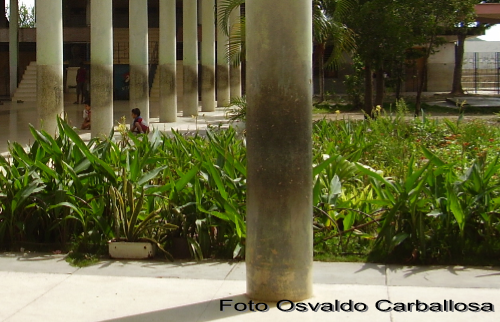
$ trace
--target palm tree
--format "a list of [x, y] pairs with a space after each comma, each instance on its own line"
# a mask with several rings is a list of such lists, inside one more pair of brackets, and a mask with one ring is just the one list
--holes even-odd
[[227, 0], [221, 2], [220, 8], [217, 8], [217, 20], [219, 26], [229, 38], [228, 43], [228, 60], [234, 65], [238, 65], [245, 60], [245, 16], [240, 14], [240, 21], [230, 25], [230, 15], [235, 10], [239, 10], [241, 5], [245, 4], [245, 0]]
[[[355, 49], [354, 33], [343, 22], [353, 7], [357, 0], [313, 0], [313, 34], [318, 60], [320, 101], [324, 101], [324, 76], [325, 66], [330, 67], [337, 67], [345, 52], [351, 52]], [[217, 14], [219, 27], [223, 29], [229, 37], [228, 46], [228, 58], [230, 62], [236, 65], [245, 60], [245, 16], [241, 15], [240, 21], [232, 25], [229, 24], [229, 18], [232, 11], [238, 8], [245, 3], [245, 0], [227, 0], [222, 2]], [[333, 49], [325, 65], [325, 51], [328, 44], [332, 45]]]
[[324, 101], [325, 97], [325, 79], [324, 75], [325, 69], [325, 53], [327, 44], [331, 44], [333, 49], [326, 63], [326, 66], [336, 68], [342, 60], [344, 52], [352, 52], [355, 48], [355, 43], [354, 34], [351, 29], [347, 28], [343, 22], [355, 4], [356, 0], [313, 0], [313, 37], [316, 49], [318, 63], [319, 77], [319, 89], [320, 101]]

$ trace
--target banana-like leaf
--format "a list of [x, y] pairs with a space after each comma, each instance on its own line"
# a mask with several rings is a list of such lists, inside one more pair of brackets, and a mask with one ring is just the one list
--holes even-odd
[[[84, 154], [91, 163], [96, 166], [102, 169], [104, 174], [106, 174], [108, 179], [115, 183], [117, 179], [116, 175], [113, 169], [104, 161], [100, 159], [92, 153], [87, 145], [83, 141], [77, 133], [66, 123], [63, 124], [64, 132], [74, 143]], [[79, 171], [74, 170], [78, 173]]]
[[34, 165], [48, 175], [53, 178], [57, 180], [59, 179], [59, 176], [57, 172], [50, 168], [46, 165], [37, 160]]
[[141, 186], [154, 178], [162, 171], [168, 168], [168, 165], [164, 165], [164, 166], [159, 167], [145, 174], [142, 177], [141, 176], [137, 182], [137, 185]]
[[216, 185], [221, 196], [226, 200], [227, 200], [228, 196], [227, 192], [222, 181], [221, 176], [219, 171], [217, 171], [213, 164], [210, 162], [204, 162], [203, 164], [210, 174]]

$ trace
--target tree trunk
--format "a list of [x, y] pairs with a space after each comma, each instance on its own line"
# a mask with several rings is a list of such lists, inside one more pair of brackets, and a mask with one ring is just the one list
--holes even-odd
[[424, 54], [424, 60], [421, 72], [421, 77], [418, 81], [417, 96], [416, 95], [415, 110], [415, 116], [419, 116], [421, 109], [421, 98], [424, 87], [426, 81], [428, 61], [429, 58], [433, 48], [435, 39], [436, 39], [436, 35], [432, 35], [428, 43], [428, 46], [424, 49], [426, 50]]
[[324, 65], [325, 43], [322, 43], [317, 46], [318, 50], [318, 61], [319, 81], [319, 94], [320, 102], [323, 102], [325, 99], [325, 82], [324, 71], [325, 73], [324, 66]]
[[377, 71], [376, 78], [376, 87], [375, 106], [379, 105], [381, 106], [383, 105], [384, 95], [384, 89], [385, 81], [383, 68], [379, 68]]
[[462, 72], [464, 53], [464, 44], [466, 36], [465, 34], [458, 34], [457, 41], [455, 48], [455, 62], [453, 78], [453, 84], [451, 94], [460, 95], [464, 94], [462, 86]]
[[432, 47], [432, 42], [430, 42], [429, 47], [426, 48], [426, 52], [424, 56], [424, 59], [420, 73], [420, 77], [418, 80], [417, 88], [417, 92], [415, 106], [415, 113], [414, 111], [415, 116], [416, 116], [420, 115], [421, 107], [421, 101], [422, 93], [424, 89], [426, 78], [427, 73], [428, 59], [430, 55], [431, 45]]
[[414, 115], [416, 116], [420, 115], [421, 107], [421, 98], [423, 90], [423, 88], [425, 84], [426, 73], [427, 67], [427, 56], [426, 58], [425, 56], [424, 61], [422, 68], [420, 72], [420, 77], [418, 80], [417, 88], [417, 92], [415, 104], [415, 110]]
[[366, 62], [365, 67], [365, 88], [364, 103], [364, 107], [365, 117], [372, 117], [373, 103], [372, 93], [373, 91], [372, 86], [373, 88], [372, 81], [372, 69], [370, 64]]
[[396, 81], [395, 96], [398, 101], [401, 97], [401, 92], [403, 80], [404, 65], [404, 61], [401, 61], [397, 63], [398, 67], [396, 67]]

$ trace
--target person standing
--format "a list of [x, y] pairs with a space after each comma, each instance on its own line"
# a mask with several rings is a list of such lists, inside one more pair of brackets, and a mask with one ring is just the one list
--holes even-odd
[[[78, 105], [80, 101], [82, 105], [83, 104], [86, 98], [86, 89], [87, 75], [87, 71], [84, 67], [84, 66], [83, 62], [82, 64], [81, 62], [80, 67], [77, 71], [76, 79], [77, 87], [76, 85], [77, 93], [77, 100], [73, 103]], [[80, 95], [81, 97], [81, 102], [80, 99]]]

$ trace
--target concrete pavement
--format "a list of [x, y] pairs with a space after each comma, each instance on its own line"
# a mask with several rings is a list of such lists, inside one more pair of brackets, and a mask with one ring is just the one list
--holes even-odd
[[[500, 268], [483, 267], [479, 268], [457, 266], [443, 267], [408, 267], [363, 263], [314, 263], [314, 297], [294, 304], [296, 309], [286, 313], [291, 307], [290, 302], [258, 304], [255, 300], [251, 312], [246, 296], [245, 263], [229, 261], [169, 262], [159, 260], [145, 261], [129, 261], [103, 260], [96, 264], [85, 268], [75, 268], [66, 263], [63, 255], [6, 253], [0, 255], [0, 321], [232, 321], [379, 321], [396, 322], [425, 320], [430, 321], [498, 321], [500, 317]], [[414, 304], [411, 312], [381, 311], [404, 306], [408, 310], [408, 304], [418, 301], [431, 306], [433, 302], [440, 303], [442, 311], [446, 303], [448, 312], [417, 312]], [[477, 302], [480, 310], [483, 303], [491, 303], [495, 312], [471, 312], [470, 302]], [[323, 312], [332, 307], [340, 306], [339, 312]], [[459, 302], [469, 306], [468, 312], [457, 312], [464, 307]], [[455, 311], [449, 312], [451, 301]], [[341, 309], [348, 310], [351, 305], [353, 312], [346, 312]], [[303, 308], [307, 308], [307, 312], [300, 312]]]

